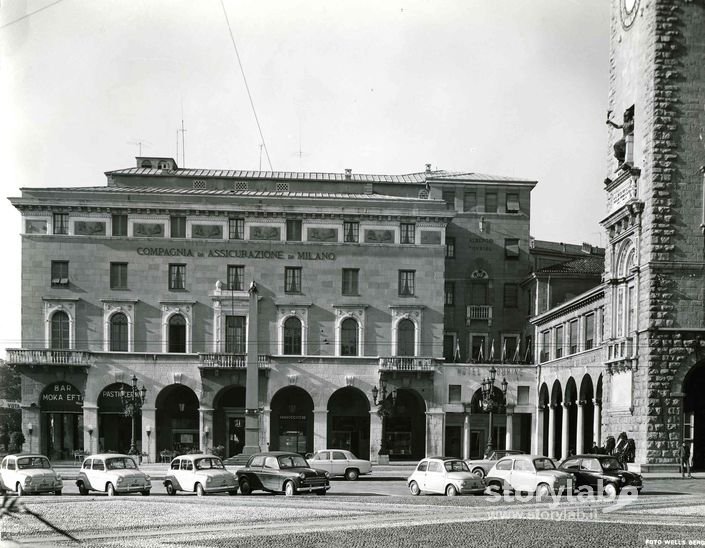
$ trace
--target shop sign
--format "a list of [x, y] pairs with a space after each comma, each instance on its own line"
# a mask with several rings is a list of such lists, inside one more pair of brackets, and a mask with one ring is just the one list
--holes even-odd
[[81, 392], [71, 384], [63, 382], [57, 382], [46, 387], [42, 393], [40, 400], [41, 410], [47, 412], [57, 413], [66, 412], [72, 412], [77, 413], [82, 412], [83, 396]]
[[122, 389], [129, 393], [132, 389], [132, 387], [124, 383], [114, 383], [104, 388], [100, 393], [98, 400], [99, 413], [123, 414], [124, 410], [121, 397]]

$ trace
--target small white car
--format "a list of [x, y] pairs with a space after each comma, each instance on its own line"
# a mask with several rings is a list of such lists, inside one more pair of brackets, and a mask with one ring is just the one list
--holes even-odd
[[308, 459], [310, 466], [328, 472], [330, 476], [344, 476], [346, 480], [352, 481], [357, 480], [360, 475], [372, 474], [372, 465], [370, 461], [357, 458], [354, 454], [346, 450], [326, 449], [317, 451], [312, 457]]
[[0, 465], [0, 495], [7, 491], [14, 491], [19, 496], [28, 494], [51, 493], [61, 496], [63, 484], [61, 477], [53, 470], [47, 457], [39, 454], [18, 454], [5, 456]]
[[461, 459], [448, 457], [429, 457], [421, 460], [414, 471], [406, 481], [411, 494], [415, 496], [422, 492], [437, 493], [453, 496], [460, 494], [483, 494], [486, 488], [484, 479], [472, 473], [465, 462]]
[[81, 495], [86, 495], [91, 491], [103, 491], [109, 496], [125, 493], [139, 492], [144, 496], [149, 496], [152, 487], [150, 477], [139, 469], [132, 456], [121, 454], [108, 453], [89, 456], [84, 460], [76, 481], [77, 486]]
[[238, 482], [235, 475], [226, 470], [220, 458], [214, 455], [191, 454], [179, 456], [173, 459], [163, 482], [168, 495], [175, 495], [177, 491], [194, 492], [199, 496], [214, 493], [227, 492], [231, 495], [237, 494], [238, 488]]
[[538, 455], [510, 455], [498, 461], [490, 470], [486, 479], [488, 487], [498, 492], [509, 491], [535, 493], [537, 498], [541, 499], [547, 496], [552, 492], [558, 492], [560, 488], [565, 491], [572, 488], [575, 483], [573, 474], [557, 469], [553, 460], [547, 457]]

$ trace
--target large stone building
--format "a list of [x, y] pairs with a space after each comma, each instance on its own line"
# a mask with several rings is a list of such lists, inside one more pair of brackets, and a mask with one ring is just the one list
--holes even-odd
[[[8, 361], [22, 371], [22, 416], [29, 447], [55, 458], [69, 458], [75, 451], [128, 450], [131, 421], [123, 415], [122, 391], [130, 392], [133, 375], [147, 392], [136, 430], [137, 447], [155, 460], [163, 452], [222, 446], [229, 457], [249, 446], [306, 452], [332, 445], [374, 458], [385, 445], [392, 459], [417, 459], [427, 454], [480, 455], [488, 442], [489, 418], [480, 412], [479, 390], [493, 363], [499, 367], [497, 382], [508, 379], [505, 409], [493, 419], [494, 444], [530, 449], [536, 393], [526, 316], [527, 295], [519, 287], [529, 268], [529, 216], [532, 181], [429, 170], [404, 176], [321, 173], [282, 173], [181, 169], [169, 158], [137, 158], [137, 167], [107, 172], [108, 186], [85, 188], [27, 188], [11, 202], [22, 213], [22, 348], [8, 350]], [[373, 387], [386, 396], [379, 414]], [[249, 420], [258, 439], [247, 442]]]

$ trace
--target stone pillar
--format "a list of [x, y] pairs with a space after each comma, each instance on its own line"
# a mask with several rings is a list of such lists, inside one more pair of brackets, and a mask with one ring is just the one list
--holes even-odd
[[[45, 448], [41, 446], [42, 439], [41, 424], [41, 416], [39, 407], [22, 407], [22, 431], [25, 436], [25, 442], [22, 451], [41, 453], [45, 452]], [[49, 435], [45, 431], [44, 436]], [[48, 455], [50, 459], [53, 457]]]
[[513, 449], [513, 424], [514, 420], [513, 411], [513, 406], [506, 406], [506, 425], [505, 427], [506, 431], [505, 438], [506, 436], [505, 445], [505, 449], [509, 450]]
[[578, 401], [577, 405], [576, 436], [576, 454], [582, 454], [584, 451], [584, 440], [585, 436], [584, 427], [584, 406], [585, 402], [581, 400], [582, 401]]
[[157, 450], [157, 440], [156, 407], [150, 407], [146, 406], [142, 408], [141, 426], [143, 430], [142, 435], [142, 442], [143, 446], [142, 451], [148, 453], [148, 458], [150, 463], [160, 462], [160, 457]]
[[98, 407], [96, 404], [84, 402], [83, 407], [83, 445], [84, 451], [88, 454], [93, 454], [98, 453], [97, 441], [99, 437], [98, 424]]
[[199, 443], [201, 451], [204, 453], [211, 453], [210, 449], [213, 445], [213, 425], [214, 421], [213, 419], [214, 409], [212, 408], [200, 406], [199, 411], [199, 427], [200, 439]]
[[543, 406], [539, 405], [536, 412], [532, 417], [533, 422], [534, 420], [533, 429], [534, 433], [532, 450], [532, 454], [543, 455], [544, 427], [544, 413], [545, 411]]
[[327, 420], [328, 410], [325, 408], [315, 408], [313, 412], [314, 413], [313, 452], [327, 448]]
[[463, 431], [463, 459], [470, 459], [470, 413], [466, 412], [464, 416]]
[[247, 455], [260, 452], [259, 440], [260, 436], [259, 428], [260, 424], [259, 417], [259, 375], [258, 352], [258, 303], [259, 299], [255, 282], [253, 280], [249, 289], [249, 303], [247, 323], [247, 335], [246, 376], [245, 445], [242, 452]]
[[445, 414], [443, 410], [439, 408], [429, 410], [426, 414], [426, 456], [431, 455], [444, 455], [444, 450], [443, 446], [444, 432]]
[[271, 412], [271, 408], [269, 406], [265, 406], [260, 417], [260, 447], [264, 450], [269, 450], [270, 445], [271, 441], [270, 436]]
[[602, 446], [601, 433], [601, 402], [595, 398], [593, 401], [594, 406], [593, 419], [593, 436], [594, 444], [600, 447]]
[[570, 402], [564, 402], [562, 412], [562, 424], [561, 447], [561, 453], [562, 451], [561, 459], [567, 458], [569, 451], [569, 425], [570, 427], [569, 412]]
[[555, 457], [555, 422], [556, 404], [549, 404], [549, 421], [548, 444], [548, 457]]
[[382, 431], [382, 417], [379, 416], [375, 407], [370, 412], [370, 461], [374, 462], [378, 462], [378, 453], [381, 447]]

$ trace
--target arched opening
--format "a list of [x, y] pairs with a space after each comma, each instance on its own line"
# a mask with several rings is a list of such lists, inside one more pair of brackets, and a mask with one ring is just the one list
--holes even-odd
[[331, 448], [349, 450], [360, 458], [368, 459], [370, 452], [370, 411], [369, 400], [359, 389], [352, 387], [344, 387], [333, 393], [328, 402], [328, 419], [327, 446]]
[[567, 405], [568, 428], [567, 447], [563, 448], [562, 456], [567, 456], [576, 454], [577, 446], [577, 387], [574, 379], [571, 376], [566, 384], [565, 393], [565, 402]]
[[[108, 385], [101, 391], [98, 400], [98, 417], [97, 448], [98, 452], [107, 451], [113, 451], [126, 454], [130, 448], [131, 436], [131, 418], [125, 415], [121, 395], [121, 390], [132, 392], [132, 387], [125, 383], [120, 382]], [[141, 415], [136, 420], [136, 443], [139, 451], [141, 446]]]
[[110, 319], [110, 351], [123, 352], [128, 351], [128, 321], [126, 315], [123, 313], [114, 313]]
[[388, 416], [383, 417], [386, 446], [389, 451], [389, 458], [395, 460], [419, 460], [425, 456], [426, 428], [426, 405], [419, 393], [412, 389], [401, 389], [397, 389], [396, 400]]
[[165, 450], [181, 454], [200, 447], [199, 438], [199, 401], [193, 390], [181, 384], [174, 384], [164, 388], [156, 398], [156, 440], [158, 453]]
[[[477, 448], [481, 457], [487, 454], [490, 444], [490, 414], [483, 404], [483, 398], [482, 389], [480, 388], [475, 391], [471, 400], [471, 416], [476, 417], [471, 424], [471, 453], [473, 453], [472, 442], [472, 428], [479, 432], [479, 439], [480, 447]], [[497, 386], [493, 386], [493, 401], [497, 404], [492, 413], [491, 426], [492, 424], [491, 450], [502, 449], [506, 449], [506, 419], [505, 408], [506, 402], [501, 389]]]
[[683, 402], [683, 441], [689, 445], [693, 470], [705, 470], [705, 399], [702, 395], [705, 391], [705, 364], [701, 364], [692, 368], [683, 382], [683, 391], [685, 395]]
[[174, 314], [169, 318], [168, 327], [168, 353], [186, 353], [186, 319], [180, 314]]
[[593, 433], [594, 438], [593, 443], [599, 446], [601, 446], [603, 442], [602, 429], [602, 374], [600, 374], [595, 389], [595, 405], [599, 407], [596, 410], [594, 418]]
[[50, 345], [51, 349], [59, 350], [70, 349], [70, 325], [69, 318], [66, 312], [62, 311], [56, 311], [51, 318], [51, 336]]
[[302, 355], [302, 324], [300, 319], [295, 317], [288, 317], [284, 323], [284, 346], [283, 351], [284, 355]]
[[593, 434], [594, 424], [594, 411], [595, 407], [593, 402], [594, 396], [594, 389], [592, 379], [589, 374], [584, 375], [580, 388], [579, 404], [582, 404], [583, 424], [583, 431], [577, 434], [583, 436], [583, 452], [588, 453], [592, 453], [595, 443]]
[[341, 322], [341, 346], [340, 350], [341, 356], [358, 356], [358, 322], [352, 318], [347, 318]]
[[41, 427], [41, 452], [53, 460], [72, 460], [74, 451], [83, 451], [83, 395], [74, 385], [60, 380], [46, 386], [42, 392], [40, 399]]
[[399, 321], [397, 328], [397, 356], [415, 356], [415, 324], [410, 320], [405, 318]]
[[303, 455], [313, 451], [313, 401], [309, 393], [299, 387], [289, 386], [278, 391], [271, 400], [270, 433], [270, 449], [296, 452]]
[[561, 385], [557, 379], [553, 385], [551, 395], [550, 418], [553, 417], [553, 428], [551, 429], [549, 420], [549, 439], [552, 443], [549, 442], [549, 457], [560, 458], [562, 454], [562, 425], [563, 419], [562, 414], [562, 405], [563, 401]]
[[226, 458], [242, 453], [245, 443], [245, 386], [232, 385], [221, 390], [214, 401], [213, 446], [223, 446]]
[[542, 417], [542, 423], [540, 426], [542, 429], [541, 445], [538, 449], [542, 455], [548, 456], [549, 448], [549, 420], [550, 400], [548, 388], [546, 383], [542, 383], [539, 393], [539, 409], [543, 410]]

